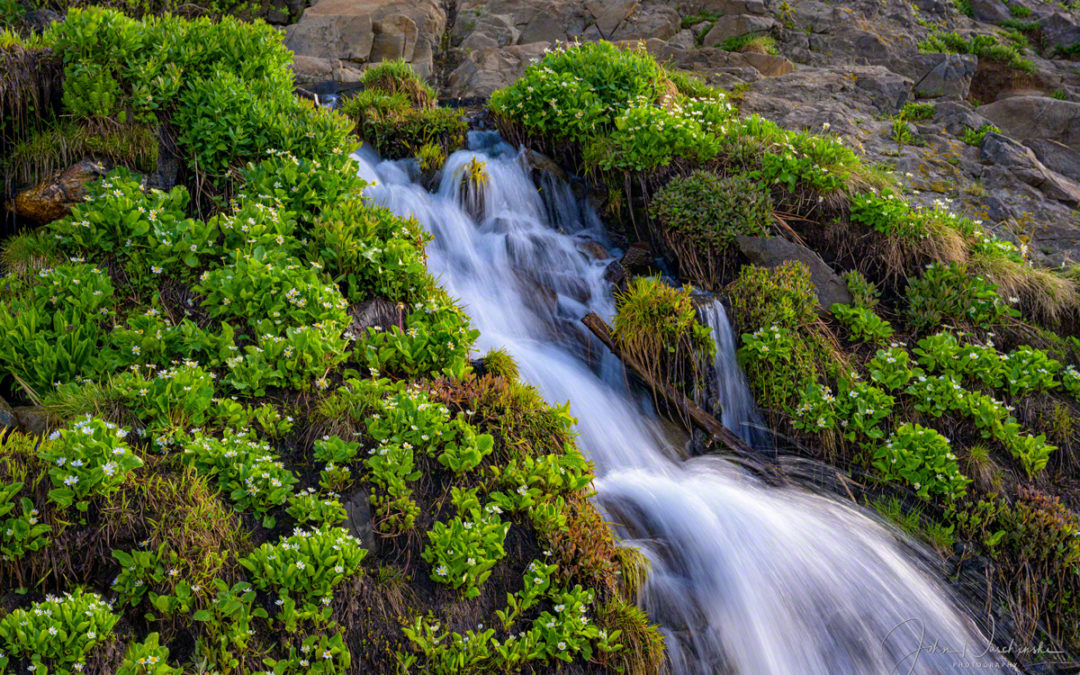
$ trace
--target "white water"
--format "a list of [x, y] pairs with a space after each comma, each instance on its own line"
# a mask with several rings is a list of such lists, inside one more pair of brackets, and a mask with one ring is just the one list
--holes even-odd
[[[604, 240], [593, 215], [575, 202], [569, 190], [548, 179], [541, 196], [517, 152], [490, 134], [470, 134], [473, 151], [459, 151], [448, 159], [438, 191], [432, 195], [410, 180], [411, 164], [361, 155], [360, 176], [379, 182], [368, 194], [399, 213], [415, 215], [435, 236], [428, 264], [450, 293], [464, 304], [481, 334], [478, 350], [503, 346], [516, 358], [523, 378], [539, 387], [549, 402], [568, 401], [579, 420], [580, 444], [596, 465], [599, 503], [624, 537], [644, 550], [654, 565], [640, 601], [665, 632], [673, 673], [921, 673], [960, 672], [954, 656], [917, 651], [920, 645], [982, 653], [988, 643], [954, 605], [949, 591], [922, 565], [920, 552], [857, 508], [798, 489], [766, 487], [721, 458], [701, 458], [681, 463], [661, 423], [628, 393], [620, 366], [609, 356], [594, 358], [602, 352], [578, 321], [589, 310], [610, 318], [614, 310], [609, 286], [602, 278], [605, 263], [582, 252], [585, 240]], [[490, 180], [483, 192], [483, 212], [477, 221], [463, 211], [459, 172], [473, 157], [485, 162]], [[726, 321], [715, 320], [722, 340], [732, 340]], [[977, 659], [980, 670], [999, 671], [993, 659]]]

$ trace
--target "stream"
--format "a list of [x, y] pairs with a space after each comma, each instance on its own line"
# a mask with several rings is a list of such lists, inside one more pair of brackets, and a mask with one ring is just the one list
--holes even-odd
[[[430, 192], [420, 185], [415, 160], [381, 161], [366, 149], [356, 155], [369, 197], [400, 214], [415, 216], [435, 238], [429, 246], [429, 269], [466, 309], [481, 335], [476, 349], [505, 348], [517, 361], [523, 379], [536, 386], [550, 403], [568, 402], [578, 421], [579, 445], [596, 466], [596, 502], [624, 542], [642, 549], [652, 566], [639, 602], [664, 632], [673, 673], [856, 673], [1016, 672], [1010, 665], [986, 653], [988, 643], [934, 567], [926, 550], [859, 506], [797, 487], [769, 487], [723, 457], [680, 458], [680, 447], [686, 440], [652, 412], [650, 395], [628, 389], [622, 367], [588, 332], [579, 319], [591, 310], [610, 321], [615, 311], [611, 285], [603, 278], [610, 257], [600, 257], [593, 242], [609, 247], [599, 218], [575, 197], [567, 184], [546, 174], [537, 186], [521, 153], [489, 132], [470, 132], [469, 150], [456, 152], [446, 162], [438, 188]], [[734, 360], [735, 338], [717, 302], [702, 312], [718, 343], [717, 370], [724, 423], [757, 446], [763, 442], [754, 401]], [[461, 174], [473, 159], [484, 162], [489, 181], [476, 191], [462, 186]]]

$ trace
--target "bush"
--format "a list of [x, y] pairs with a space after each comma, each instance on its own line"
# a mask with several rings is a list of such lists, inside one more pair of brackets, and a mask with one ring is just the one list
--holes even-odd
[[343, 102], [341, 110], [354, 124], [358, 135], [372, 146], [381, 157], [394, 159], [414, 156], [423, 147], [433, 144], [438, 145], [446, 155], [463, 144], [468, 127], [459, 111], [451, 108], [433, 107], [416, 108], [411, 105], [409, 97], [403, 93], [388, 94], [378, 90], [366, 90]]
[[931, 495], [940, 496], [949, 502], [954, 502], [966, 495], [966, 487], [971, 481], [960, 472], [956, 458], [947, 439], [933, 429], [928, 429], [916, 424], [904, 424], [895, 431], [886, 443], [875, 452], [873, 465], [885, 480], [900, 480], [913, 488], [923, 499], [930, 499]]
[[81, 671], [87, 655], [97, 646], [110, 638], [112, 629], [120, 617], [112, 613], [109, 605], [96, 594], [77, 590], [60, 598], [52, 596], [33, 604], [29, 610], [18, 608], [0, 619], [0, 637], [6, 649], [16, 657], [26, 658], [35, 669], [45, 673], [50, 666], [67, 673], [69, 666]]
[[661, 233], [667, 246], [674, 252], [682, 274], [700, 286], [715, 290], [722, 278], [731, 245], [738, 235], [765, 236], [771, 227], [773, 206], [769, 193], [743, 176], [725, 177], [699, 170], [687, 176], [673, 179], [656, 194], [650, 206], [650, 216], [660, 221]]
[[962, 134], [962, 139], [966, 144], [978, 147], [982, 145], [983, 140], [988, 133], [1001, 134], [1001, 129], [991, 124], [984, 124], [977, 130], [969, 127], [965, 127]]
[[690, 289], [676, 290], [657, 278], [637, 277], [630, 281], [627, 289], [616, 296], [617, 312], [614, 321], [612, 336], [622, 353], [640, 363], [655, 382], [669, 385], [689, 393], [696, 387], [702, 377], [704, 364], [711, 362], [715, 355], [715, 346], [710, 330], [699, 322]]
[[392, 61], [385, 61], [374, 67], [365, 71], [361, 80], [367, 90], [380, 92], [388, 95], [403, 94], [413, 107], [424, 109], [432, 107], [436, 104], [436, 96], [434, 90], [417, 75], [410, 64], [403, 59]]
[[923, 41], [919, 43], [919, 51], [924, 52], [955, 53], [960, 54], [974, 54], [978, 57], [1000, 62], [1025, 72], [1034, 72], [1034, 66], [1031, 60], [1023, 58], [1019, 50], [1014, 46], [1000, 43], [997, 37], [990, 35], [975, 35], [968, 39], [964, 39], [954, 32], [936, 32], [931, 34]]
[[818, 300], [809, 269], [804, 263], [790, 261], [773, 268], [754, 266], [744, 266], [740, 271], [739, 277], [726, 288], [738, 326], [746, 329], [777, 326], [793, 329], [808, 326], [817, 319]]
[[116, 490], [129, 473], [143, 464], [123, 440], [128, 432], [111, 423], [87, 415], [86, 419], [76, 422], [71, 428], [52, 433], [48, 442], [42, 445], [38, 452], [39, 457], [50, 465], [49, 474], [53, 487], [48, 497], [64, 509], [74, 504], [79, 511], [86, 512], [91, 496], [107, 496]]
[[906, 291], [907, 306], [906, 317], [912, 326], [918, 329], [942, 326], [951, 321], [986, 328], [990, 327], [1008, 316], [1019, 316], [1018, 312], [1005, 304], [996, 292], [997, 286], [978, 276], [969, 276], [966, 266], [958, 263], [942, 264], [934, 263], [928, 265], [922, 276], [909, 282]]
[[848, 330], [853, 341], [866, 342], [881, 345], [889, 341], [892, 337], [894, 332], [890, 324], [878, 316], [871, 310], [864, 307], [847, 305], [836, 303], [829, 309], [834, 315]]

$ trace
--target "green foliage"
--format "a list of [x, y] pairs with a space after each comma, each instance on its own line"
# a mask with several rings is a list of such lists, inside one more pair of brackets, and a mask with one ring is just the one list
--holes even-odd
[[1032, 15], [1032, 10], [1022, 5], [1016, 3], [1007, 5], [1011, 15], [1016, 18], [1026, 18]]
[[916, 424], [904, 424], [896, 429], [888, 441], [875, 452], [873, 465], [885, 480], [899, 480], [910, 486], [924, 499], [930, 499], [932, 495], [942, 497], [950, 503], [963, 497], [970, 480], [961, 473], [955, 456], [947, 439], [933, 429], [928, 429]]
[[919, 43], [919, 51], [926, 52], [968, 54], [973, 54], [979, 57], [1007, 64], [1011, 67], [1026, 72], [1034, 72], [1034, 64], [1028, 59], [1024, 59], [1015, 46], [1001, 43], [995, 35], [973, 35], [970, 39], [965, 39], [954, 32], [936, 32], [930, 34], [925, 40]]
[[65, 673], [69, 667], [81, 668], [88, 654], [98, 645], [109, 639], [112, 629], [120, 617], [112, 613], [108, 604], [95, 594], [77, 590], [59, 598], [52, 596], [33, 604], [30, 609], [16, 608], [0, 620], [0, 638], [9, 654], [27, 659], [39, 672], [48, 672], [49, 665]]
[[889, 341], [892, 337], [894, 332], [890, 324], [871, 310], [864, 307], [847, 305], [836, 303], [829, 309], [833, 314], [848, 330], [853, 341], [866, 342], [881, 345]]
[[884, 422], [891, 416], [895, 399], [883, 390], [871, 384], [849, 377], [841, 377], [839, 383], [839, 393], [835, 397], [828, 387], [811, 382], [804, 386], [799, 404], [794, 410], [796, 418], [792, 423], [795, 428], [805, 431], [819, 433], [829, 430], [837, 429], [847, 441], [879, 440], [885, 436]]
[[433, 145], [438, 146], [443, 156], [463, 144], [468, 126], [457, 109], [438, 107], [412, 107], [409, 96], [404, 93], [387, 94], [380, 90], [368, 89], [346, 100], [341, 107], [342, 113], [352, 121], [359, 136], [373, 147], [381, 156], [391, 158], [409, 157], [419, 152], [422, 147]]
[[755, 185], [744, 176], [726, 177], [700, 170], [687, 176], [674, 178], [657, 193], [650, 204], [650, 216], [660, 221], [662, 235], [667, 246], [674, 251], [683, 274], [698, 283], [713, 289], [719, 284], [729, 249], [738, 235], [765, 236], [772, 224], [773, 204], [767, 191]]
[[276, 544], [266, 543], [238, 562], [250, 573], [255, 588], [276, 592], [281, 599], [299, 599], [312, 608], [318, 600], [326, 604], [332, 597], [334, 588], [362, 571], [360, 564], [367, 553], [358, 540], [342, 528], [324, 528], [298, 532], [288, 537], [282, 537]]
[[310, 523], [316, 527], [327, 526], [333, 526], [347, 518], [347, 514], [343, 505], [338, 500], [336, 495], [319, 495], [312, 487], [289, 496], [289, 506], [285, 511], [300, 524]]
[[1001, 129], [991, 124], [984, 124], [978, 130], [967, 127], [964, 128], [961, 138], [966, 144], [978, 147], [980, 147], [987, 133], [992, 133], [1001, 134]]
[[912, 378], [922, 374], [918, 369], [912, 369], [910, 365], [911, 359], [906, 349], [894, 343], [887, 349], [879, 349], [867, 365], [868, 371], [873, 381], [891, 392], [902, 389], [909, 383]]
[[974, 12], [970, 0], [952, 0], [954, 6], [958, 12], [970, 18], [974, 17]]
[[[241, 172], [244, 181], [237, 199], [240, 204], [254, 203], [256, 211], [267, 212], [271, 220], [281, 221], [273, 235], [273, 243], [279, 246], [284, 243], [277, 235], [288, 236], [292, 231], [292, 221], [305, 225], [313, 224], [324, 207], [330, 207], [363, 189], [367, 184], [356, 175], [357, 166], [354, 159], [343, 151], [334, 151], [316, 159], [294, 155], [286, 150], [267, 150], [266, 157], [257, 163], [250, 163]], [[235, 248], [236, 244], [245, 244], [260, 233], [242, 227], [246, 220], [240, 214], [251, 209], [239, 209], [231, 219], [234, 223], [232, 228], [221, 225], [222, 232], [236, 234], [238, 241], [228, 248]], [[269, 246], [270, 242], [260, 237], [260, 243]], [[246, 223], [252, 228], [255, 223]]]
[[775, 40], [771, 36], [754, 33], [748, 33], [737, 36], [732, 36], [724, 40], [720, 45], [721, 48], [728, 51], [739, 52], [752, 51], [776, 55], [779, 54]]
[[182, 673], [181, 669], [168, 665], [169, 648], [159, 644], [159, 634], [155, 632], [148, 635], [144, 641], [131, 643], [128, 648], [123, 660], [117, 669], [116, 675], [170, 675]]
[[112, 381], [111, 388], [122, 396], [129, 409], [141, 420], [150, 434], [162, 433], [171, 428], [181, 428], [204, 425], [211, 411], [215, 392], [213, 375], [193, 362], [189, 362], [176, 368], [155, 370], [134, 368], [123, 372]]
[[903, 119], [911, 121], [925, 121], [933, 118], [936, 113], [936, 106], [932, 103], [925, 103], [909, 102], [904, 104], [901, 113]]
[[484, 355], [483, 360], [484, 371], [494, 376], [504, 378], [508, 380], [516, 380], [519, 374], [518, 367], [512, 355], [504, 348], [492, 348]]
[[15, 286], [0, 303], [0, 365], [32, 391], [44, 393], [58, 382], [96, 376], [106, 367], [107, 353], [101, 349], [105, 336], [103, 325], [112, 313], [113, 287], [108, 275], [100, 269], [79, 261], [41, 269], [29, 284]]
[[727, 288], [734, 314], [738, 317], [741, 325], [748, 327], [766, 327], [775, 325], [792, 329], [808, 325], [816, 320], [817, 297], [808, 266], [791, 260], [773, 268], [746, 265], [741, 269], [738, 279]]
[[475, 490], [464, 490], [454, 487], [452, 491], [452, 501], [457, 511], [457, 516], [445, 522], [436, 522], [427, 534], [429, 542], [421, 554], [422, 558], [432, 566], [431, 579], [439, 583], [447, 584], [456, 589], [463, 589], [464, 598], [477, 597], [480, 593], [480, 587], [491, 574], [491, 568], [505, 555], [504, 542], [511, 523], [503, 523], [498, 514], [499, 509], [491, 505], [482, 509]]
[[850, 219], [852, 223], [869, 227], [883, 234], [911, 240], [926, 237], [928, 232], [927, 214], [913, 209], [908, 203], [893, 192], [879, 193], [873, 192], [852, 196], [850, 207]]
[[184, 454], [187, 460], [201, 472], [216, 478], [219, 487], [228, 494], [238, 510], [249, 511], [254, 515], [262, 518], [265, 525], [272, 528], [274, 519], [267, 515], [269, 511], [286, 502], [297, 479], [272, 452], [269, 445], [249, 437], [247, 432], [226, 430], [223, 437], [219, 439], [199, 432], [184, 442]]
[[72, 427], [55, 432], [38, 450], [38, 456], [50, 465], [49, 474], [53, 487], [49, 494], [49, 499], [65, 509], [74, 504], [81, 513], [86, 511], [92, 496], [106, 496], [114, 492], [126, 478], [127, 474], [143, 464], [123, 440], [128, 433], [114, 424], [89, 416], [77, 422]]
[[646, 171], [669, 165], [675, 157], [685, 157], [700, 163], [715, 157], [719, 151], [719, 142], [701, 121], [678, 110], [670, 110], [663, 106], [650, 103], [628, 107], [614, 118], [614, 128], [606, 135], [595, 139], [584, 150], [586, 162], [606, 170], [618, 170], [632, 172]]
[[436, 100], [435, 91], [416, 74], [411, 65], [403, 59], [390, 61], [384, 61], [372, 68], [365, 70], [361, 80], [367, 91], [376, 91], [388, 95], [403, 94], [412, 105], [418, 108], [432, 107]]
[[849, 292], [853, 298], [853, 306], [862, 308], [873, 311], [877, 307], [880, 296], [880, 291], [874, 283], [866, 278], [863, 274], [856, 270], [851, 270], [841, 275], [846, 283]]
[[910, 281], [905, 292], [907, 301], [906, 316], [912, 326], [921, 329], [944, 325], [949, 322], [967, 323], [982, 328], [989, 328], [1006, 317], [1019, 316], [1018, 312], [1004, 303], [998, 294], [996, 285], [979, 276], [970, 276], [965, 265], [957, 263], [944, 264], [933, 263], [928, 265], [922, 276]]
[[343, 675], [349, 672], [352, 658], [340, 632], [335, 632], [330, 635], [321, 634], [306, 636], [298, 649], [294, 646], [290, 646], [288, 659], [267, 659], [263, 662], [272, 668], [273, 675], [289, 675], [302, 673], [316, 675]]
[[39, 513], [31, 500], [25, 497], [18, 497], [23, 486], [22, 482], [17, 481], [9, 484], [0, 483], [0, 560], [7, 561], [19, 560], [27, 553], [39, 550], [48, 545], [49, 541], [47, 534], [52, 528], [46, 524], [39, 522]]

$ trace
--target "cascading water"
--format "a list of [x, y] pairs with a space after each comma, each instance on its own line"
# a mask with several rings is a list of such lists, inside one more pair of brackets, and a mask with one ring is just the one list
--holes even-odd
[[723, 304], [716, 298], [699, 307], [699, 316], [703, 324], [711, 329], [716, 347], [714, 366], [717, 378], [716, 386], [721, 410], [721, 422], [754, 448], [766, 449], [770, 444], [755, 402], [747, 384], [746, 379], [736, 360], [736, 345]]
[[[549, 180], [541, 196], [520, 154], [493, 134], [470, 133], [470, 151], [459, 151], [448, 159], [437, 192], [429, 193], [411, 178], [417, 172], [412, 161], [382, 162], [368, 153], [359, 155], [361, 176], [378, 184], [368, 188], [370, 197], [399, 213], [414, 216], [436, 237], [429, 249], [429, 267], [451, 294], [461, 300], [481, 334], [479, 348], [504, 347], [516, 358], [522, 377], [537, 386], [549, 401], [568, 401], [579, 420], [580, 444], [596, 465], [599, 504], [619, 526], [621, 537], [642, 548], [653, 564], [641, 601], [665, 632], [674, 672], [805, 673], [941, 673], [961, 670], [960, 657], [941, 650], [962, 651], [984, 671], [1010, 668], [992, 657], [976, 658], [989, 643], [954, 605], [948, 590], [923, 568], [921, 551], [854, 507], [798, 489], [766, 487], [729, 462], [715, 457], [681, 461], [658, 418], [643, 412], [626, 387], [620, 365], [608, 354], [592, 367], [587, 355], [600, 353], [579, 321], [588, 310], [610, 318], [614, 312], [610, 285], [602, 279], [606, 261], [595, 258], [588, 240], [604, 241], [598, 222], [565, 188]], [[484, 162], [488, 178], [475, 220], [463, 207], [462, 173], [473, 159]], [[745, 391], [737, 373], [724, 364], [725, 384]], [[732, 341], [729, 328], [715, 317], [720, 340]], [[748, 420], [753, 408], [734, 392]]]

